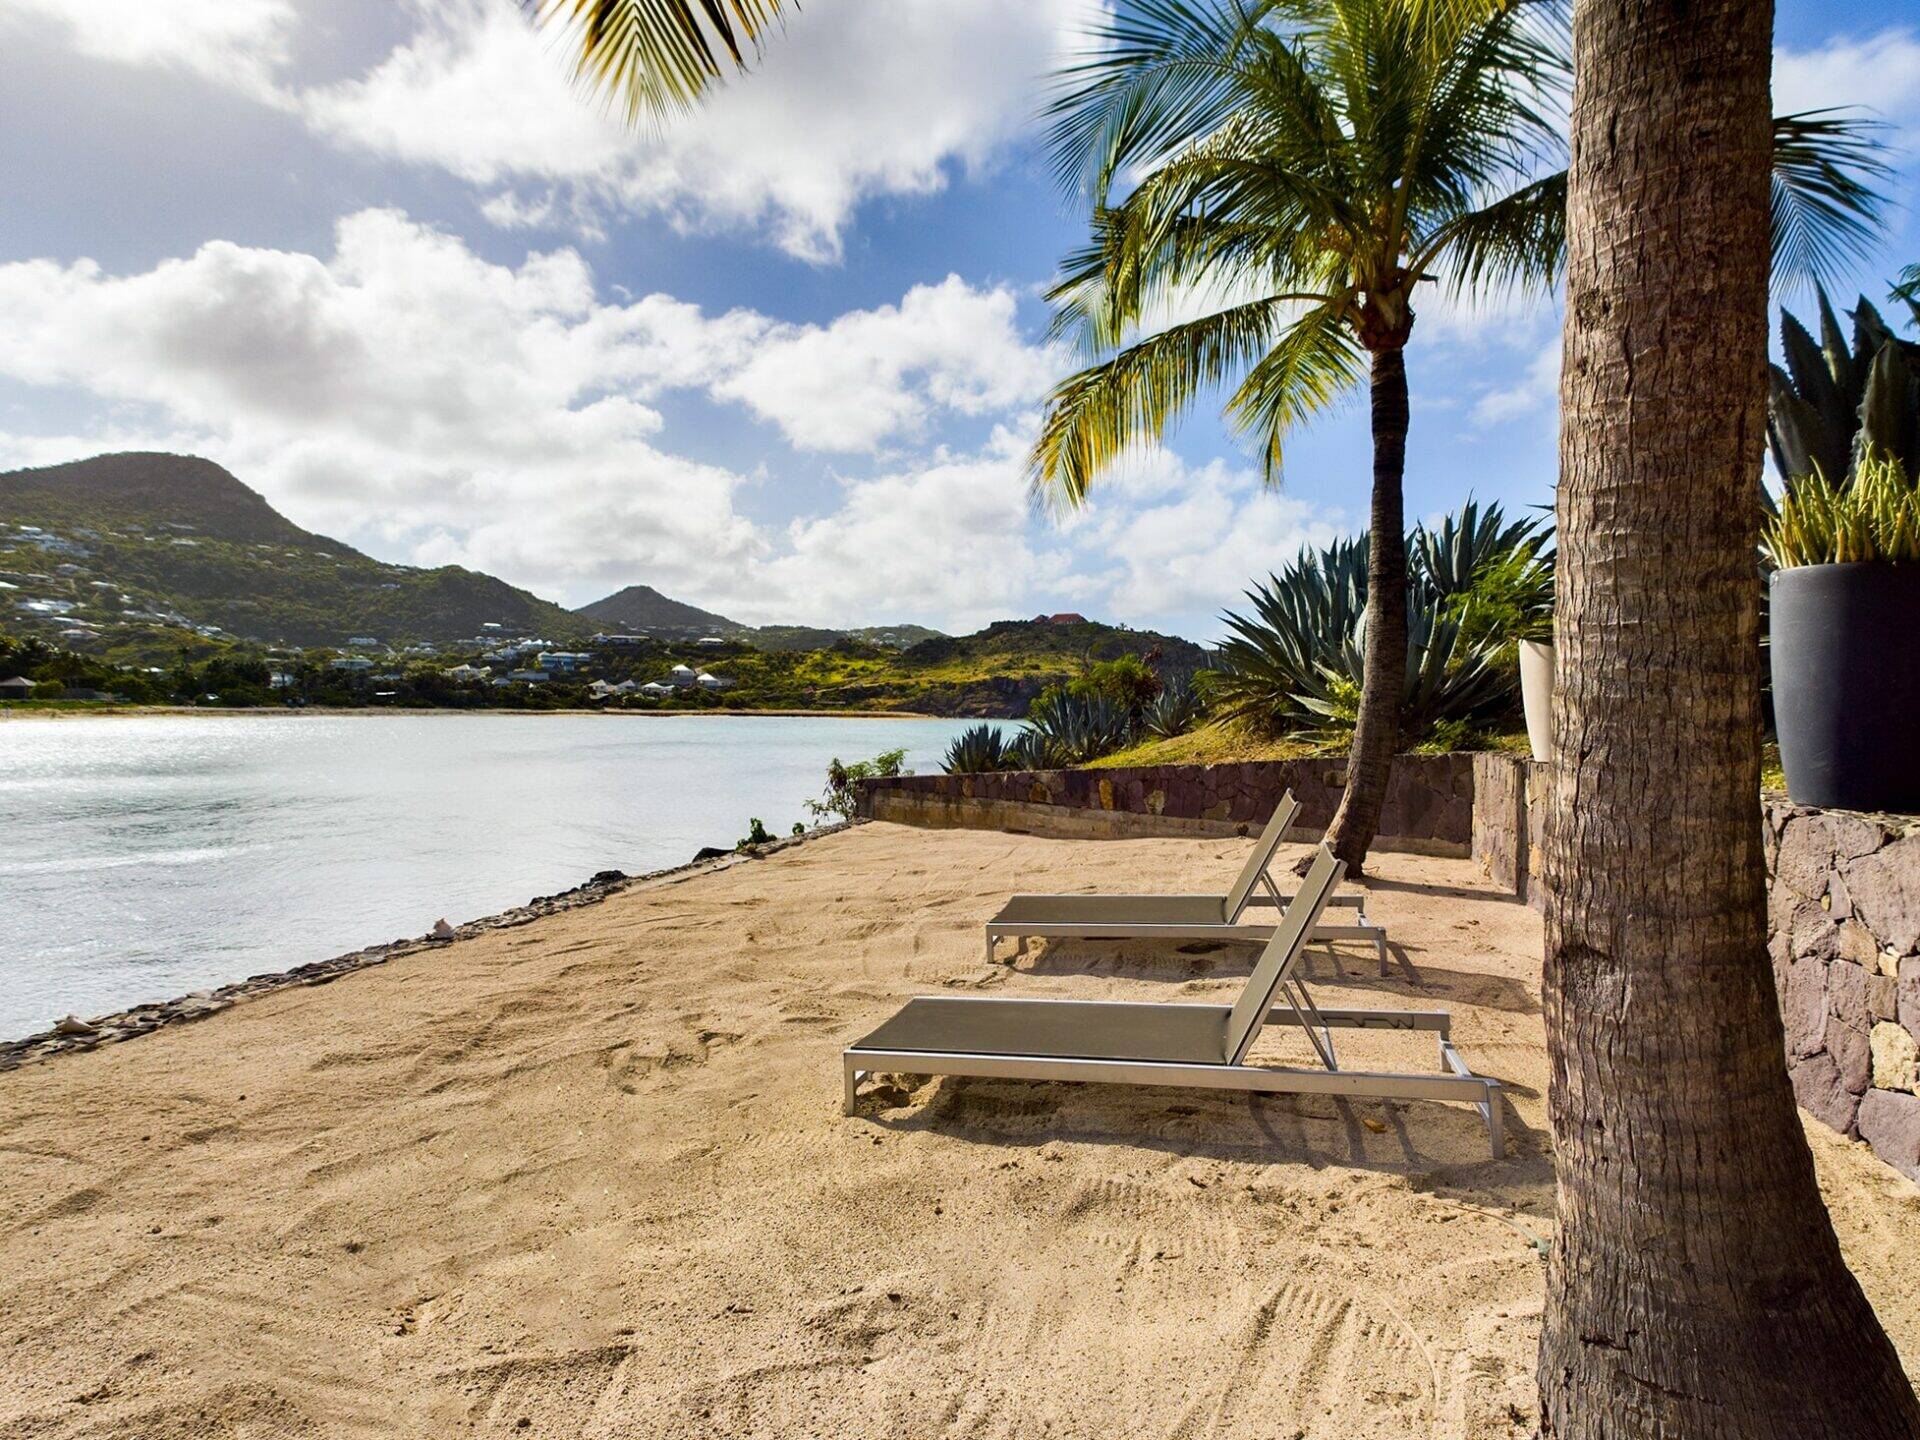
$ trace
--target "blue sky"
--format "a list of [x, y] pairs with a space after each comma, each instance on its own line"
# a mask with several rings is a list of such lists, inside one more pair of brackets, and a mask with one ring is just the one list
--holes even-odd
[[[1208, 638], [1249, 581], [1365, 516], [1369, 447], [1360, 398], [1294, 437], [1282, 490], [1266, 491], [1207, 408], [1063, 521], [1032, 506], [1021, 463], [1041, 398], [1065, 362], [1044, 346], [1040, 290], [1081, 227], [1033, 147], [1040, 76], [1084, 37], [1090, 0], [811, 0], [751, 76], [690, 120], [638, 135], [621, 131], [568, 91], [560, 55], [501, 0], [0, 0], [0, 466], [45, 463], [111, 448], [187, 449], [222, 461], [294, 519], [394, 561], [471, 564], [573, 605], [636, 581], [751, 622], [921, 622], [952, 630], [1058, 608]], [[1429, 295], [1412, 343], [1409, 513], [1433, 516], [1473, 493], [1517, 507], [1547, 502], [1553, 475], [1558, 313], [1551, 301], [1463, 308]], [[1887, 243], [1835, 292], [1883, 300], [1888, 275], [1920, 256], [1920, 27], [1904, 4], [1788, 1], [1777, 14], [1776, 108], [1859, 103], [1886, 119], [1898, 169]]]

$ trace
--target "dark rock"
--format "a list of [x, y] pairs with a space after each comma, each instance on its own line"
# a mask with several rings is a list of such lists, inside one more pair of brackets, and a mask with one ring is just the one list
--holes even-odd
[[733, 852], [727, 850], [710, 846], [699, 849], [693, 858], [695, 863], [726, 857]]
[[1897, 1018], [1900, 1024], [1920, 1041], [1920, 957], [1910, 955], [1899, 962], [1897, 984]]
[[1825, 1036], [1827, 1051], [1835, 1064], [1841, 1085], [1849, 1093], [1858, 1097], [1872, 1085], [1873, 1067], [1870, 1039], [1866, 1032], [1836, 1021], [1828, 1025]]
[[1841, 1133], [1852, 1134], [1860, 1100], [1843, 1086], [1836, 1063], [1831, 1056], [1821, 1053], [1796, 1061], [1792, 1066], [1791, 1079], [1797, 1103], [1818, 1120]]
[[1857, 1132], [1883, 1160], [1916, 1182], [1920, 1182], [1920, 1096], [1876, 1089], [1868, 1092], [1860, 1103], [1857, 1119]]
[[1873, 1021], [1894, 1021], [1898, 1019], [1898, 985], [1894, 978], [1869, 970], [1866, 975], [1867, 1012]]
[[1782, 1002], [1782, 1012], [1789, 1049], [1796, 1055], [1809, 1056], [1822, 1048], [1827, 1009], [1826, 988], [1827, 965], [1815, 960], [1804, 960], [1793, 963]]
[[1816, 813], [1795, 813], [1788, 820], [1782, 832], [1776, 855], [1774, 877], [1776, 885], [1783, 885], [1799, 898], [1816, 901], [1825, 893], [1827, 875], [1831, 867], [1833, 851], [1824, 815]]
[[1902, 955], [1920, 949], [1920, 833], [1893, 841], [1880, 850], [1847, 863], [1845, 875], [1853, 909], [1884, 946]]
[[1824, 962], [1834, 959], [1839, 953], [1839, 929], [1826, 910], [1816, 903], [1809, 901], [1796, 905], [1791, 922], [1792, 947], [1796, 959], [1813, 959]]
[[1830, 1013], [1846, 1025], [1863, 1032], [1871, 1028], [1872, 1018], [1868, 1007], [1867, 973], [1862, 966], [1842, 960], [1837, 960], [1829, 965], [1827, 980], [1828, 1006]]

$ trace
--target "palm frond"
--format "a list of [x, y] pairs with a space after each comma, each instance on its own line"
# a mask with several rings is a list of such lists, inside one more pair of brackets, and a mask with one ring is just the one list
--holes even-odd
[[1254, 365], [1226, 407], [1235, 429], [1257, 445], [1268, 484], [1277, 483], [1282, 471], [1284, 438], [1295, 425], [1330, 406], [1360, 382], [1364, 374], [1364, 357], [1343, 316], [1345, 296], [1313, 307], [1295, 319], [1266, 354]]
[[1878, 136], [1884, 125], [1837, 110], [1821, 110], [1774, 117], [1771, 217], [1774, 278], [1788, 286], [1817, 284], [1833, 276], [1848, 262], [1865, 256], [1881, 233], [1883, 199], [1873, 186], [1893, 174]]
[[689, 107], [732, 71], [746, 70], [763, 37], [792, 0], [521, 0], [541, 26], [559, 26], [575, 51], [575, 80], [605, 102], [631, 126], [647, 115], [659, 116]]
[[1199, 390], [1255, 363], [1273, 342], [1285, 309], [1282, 303], [1265, 299], [1222, 310], [1157, 332], [1061, 382], [1053, 392], [1029, 462], [1035, 492], [1059, 508], [1081, 505], [1095, 476], [1131, 446], [1163, 437], [1170, 419], [1185, 407]]

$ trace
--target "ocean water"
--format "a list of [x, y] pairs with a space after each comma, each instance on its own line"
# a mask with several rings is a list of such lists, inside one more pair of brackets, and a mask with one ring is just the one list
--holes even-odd
[[497, 911], [575, 885], [601, 869], [638, 873], [688, 861], [701, 846], [731, 847], [755, 816], [784, 835], [823, 787], [826, 765], [905, 746], [910, 770], [933, 771], [949, 740], [972, 721], [838, 718], [449, 715], [412, 716], [198, 716], [0, 721], [0, 1039], [35, 1032], [65, 1014], [94, 1015], [303, 963]]

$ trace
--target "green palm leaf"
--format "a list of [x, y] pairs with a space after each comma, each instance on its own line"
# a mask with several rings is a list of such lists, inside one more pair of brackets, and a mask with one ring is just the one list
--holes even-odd
[[618, 111], [628, 123], [690, 107], [729, 72], [746, 69], [763, 35], [787, 6], [787, 0], [521, 0], [540, 24], [560, 26], [576, 50], [575, 79]]

